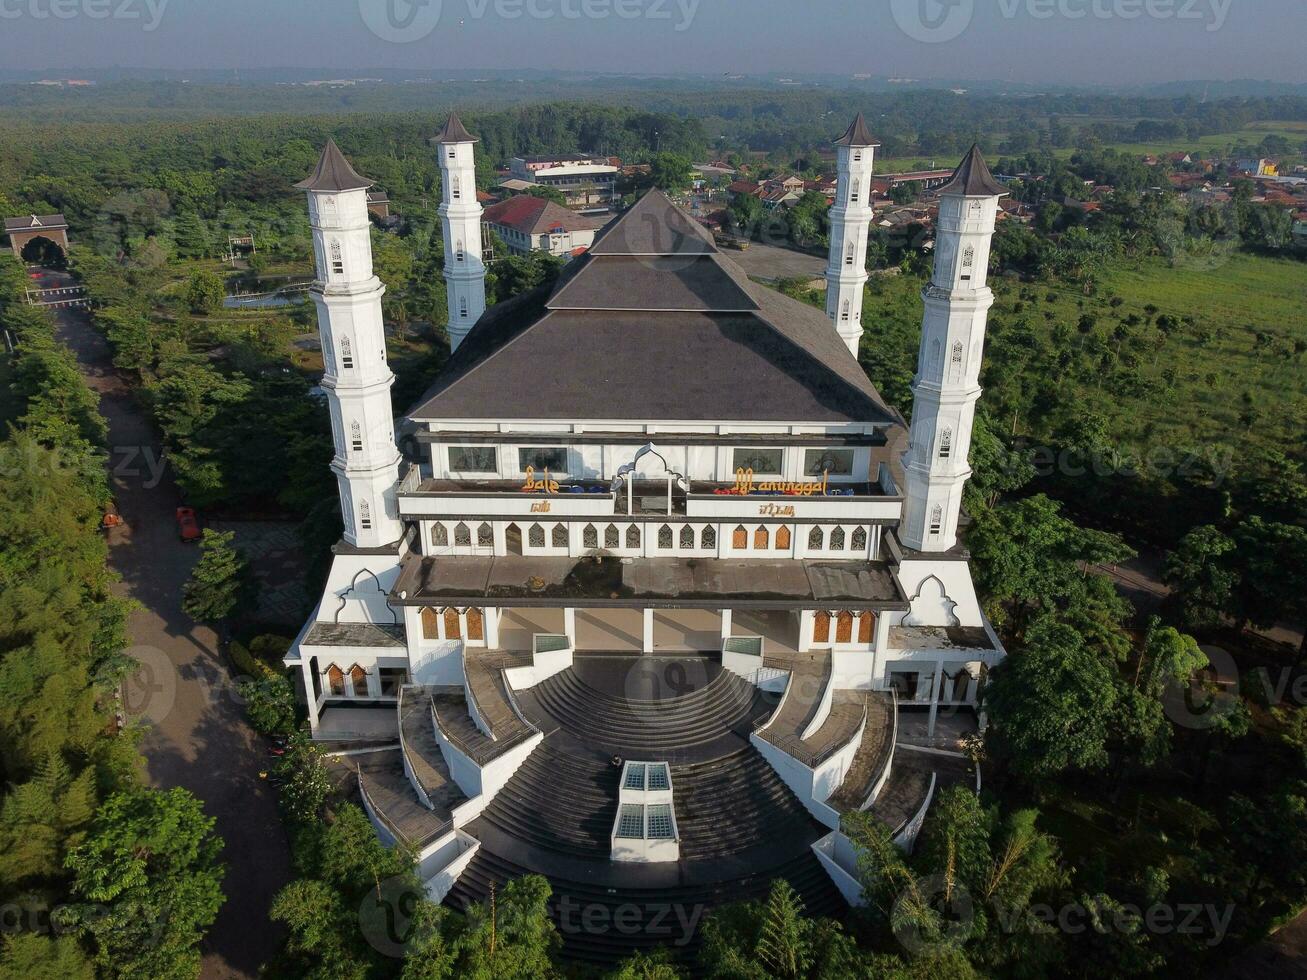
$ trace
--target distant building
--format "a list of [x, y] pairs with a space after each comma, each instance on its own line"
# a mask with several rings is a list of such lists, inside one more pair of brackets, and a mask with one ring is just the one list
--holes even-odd
[[557, 256], [567, 258], [588, 248], [593, 242], [598, 223], [545, 199], [529, 195], [519, 195], [486, 208], [483, 217], [483, 225], [497, 234], [514, 254], [525, 255], [532, 251], [545, 251]]
[[953, 170], [926, 170], [918, 171], [879, 175], [872, 179], [872, 190], [881, 196], [888, 196], [894, 187], [915, 182], [920, 183], [924, 190], [932, 190], [948, 182], [953, 175]]
[[390, 204], [387, 193], [383, 191], [378, 190], [367, 192], [367, 207], [370, 214], [383, 221], [390, 217]]
[[1276, 176], [1278, 171], [1276, 162], [1264, 158], [1250, 159], [1240, 159], [1235, 162], [1235, 169], [1242, 174], [1250, 176]]
[[591, 154], [573, 153], [516, 157], [510, 163], [510, 178], [501, 184], [505, 189], [519, 193], [533, 186], [549, 187], [563, 194], [568, 207], [583, 210], [607, 211], [618, 200], [617, 177], [621, 170], [620, 161], [614, 158]]

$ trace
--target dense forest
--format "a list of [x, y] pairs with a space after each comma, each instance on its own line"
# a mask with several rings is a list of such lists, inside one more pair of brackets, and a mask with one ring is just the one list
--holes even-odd
[[[1307, 121], [1303, 99], [1169, 100], [1079, 94], [964, 98], [948, 93], [689, 91], [680, 86], [593, 91], [593, 101], [526, 105], [506, 91], [473, 101], [463, 120], [479, 137], [484, 184], [511, 154], [585, 147], [655, 164], [649, 179], [679, 190], [689, 158], [749, 159], [760, 173], [819, 170], [818, 152], [856, 110], [866, 111], [888, 157], [955, 157], [979, 138], [1034, 221], [1003, 223], [993, 255], [994, 306], [966, 507], [978, 588], [1011, 654], [986, 693], [985, 792], [946, 792], [935, 804], [915, 853], [903, 856], [871, 822], [852, 821], [868, 905], [841, 923], [808, 919], [784, 884], [760, 908], [728, 909], [708, 919], [698, 972], [712, 977], [1159, 976], [1205, 971], [1256, 943], [1307, 902], [1307, 711], [1302, 703], [1304, 654], [1252, 631], [1307, 623], [1307, 386], [1306, 263], [1279, 217], [1240, 187], [1228, 204], [1204, 210], [1156, 184], [1137, 152], [1109, 144], [1225, 138], [1226, 147], [1302, 159], [1307, 143], [1244, 128], [1255, 121]], [[311, 273], [305, 202], [289, 187], [309, 172], [327, 135], [388, 192], [402, 222], [372, 234], [401, 412], [447, 357], [436, 163], [427, 143], [438, 113], [368, 114], [370, 91], [313, 94], [312, 116], [281, 90], [120, 82], [88, 95], [0, 86], [0, 211], [66, 213], [76, 242], [70, 259], [124, 375], [157, 424], [187, 499], [212, 511], [300, 520], [308, 553], [322, 556], [340, 534], [311, 306], [229, 309], [224, 298]], [[101, 466], [105, 424], [44, 312], [21, 305], [22, 267], [6, 262], [0, 319], [17, 344], [5, 363], [6, 491], [0, 498], [0, 734], [5, 791], [0, 804], [0, 901], [32, 916], [0, 941], [0, 973], [31, 976], [189, 976], [220, 899], [216, 844], [195, 799], [141, 788], [132, 733], [113, 724], [114, 691], [126, 671], [123, 603], [113, 598], [96, 523], [109, 494]], [[545, 907], [548, 884], [529, 877], [465, 917], [422, 900], [405, 854], [380, 847], [363, 812], [334, 791], [317, 748], [295, 736], [278, 768], [297, 878], [278, 895], [273, 914], [289, 936], [271, 976], [533, 977], [567, 975]], [[914, 228], [875, 232], [860, 361], [891, 402], [909, 411], [929, 236]], [[359, 909], [382, 881], [410, 896], [413, 930], [402, 950], [378, 948]], [[1155, 609], [1135, 610], [1104, 572], [1143, 550], [1157, 559], [1173, 594]], [[286, 680], [251, 658], [250, 716], [261, 729], [286, 734], [296, 718]], [[502, 301], [559, 274], [556, 261], [499, 254], [487, 286]], [[813, 252], [825, 248], [825, 207], [809, 199], [768, 233]], [[687, 964], [637, 957], [613, 977], [680, 977]], [[236, 591], [206, 605], [193, 589], [195, 616], [240, 620]], [[219, 540], [206, 541], [205, 572], [217, 579], [239, 564]], [[1157, 909], [1200, 910], [1184, 929], [1148, 918]], [[1115, 188], [1098, 209], [1078, 209], [1090, 182]], [[258, 251], [226, 263], [230, 237], [248, 235]], [[1043, 912], [1070, 909], [1082, 929], [1057, 928]], [[760, 218], [742, 203], [735, 217], [751, 234]], [[143, 942], [138, 930], [160, 923], [166, 942]], [[51, 930], [40, 917], [57, 907], [67, 929]], [[795, 297], [817, 301], [802, 283], [781, 283]], [[957, 895], [967, 895], [973, 914], [955, 917]]]

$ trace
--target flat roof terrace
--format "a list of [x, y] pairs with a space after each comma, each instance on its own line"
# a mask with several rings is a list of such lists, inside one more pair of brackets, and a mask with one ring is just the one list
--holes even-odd
[[909, 606], [885, 562], [853, 561], [654, 558], [626, 559], [601, 554], [581, 558], [524, 556], [426, 558], [414, 555], [406, 559], [390, 596], [393, 602], [404, 605], [466, 604], [467, 600], [512, 606], [664, 608], [805, 608], [838, 606], [847, 609], [906, 610]]

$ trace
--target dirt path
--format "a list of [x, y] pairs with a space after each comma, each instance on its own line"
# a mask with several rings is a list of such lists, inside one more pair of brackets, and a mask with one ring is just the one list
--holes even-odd
[[142, 744], [149, 784], [161, 787], [183, 786], [201, 799], [224, 841], [226, 903], [205, 943], [202, 978], [252, 977], [280, 945], [280, 934], [267, 917], [272, 897], [290, 877], [288, 845], [272, 789], [257, 776], [267, 766], [266, 743], [248, 726], [234, 694], [212, 629], [197, 625], [181, 610], [181, 590], [197, 557], [197, 548], [179, 543], [173, 518], [180, 499], [170, 473], [161, 472], [160, 436], [137, 406], [112, 366], [109, 346], [81, 310], [60, 310], [56, 312], [58, 335], [76, 354], [90, 386], [101, 395], [101, 411], [109, 422], [111, 482], [126, 526], [110, 532], [110, 565], [121, 577], [120, 592], [141, 604], [128, 621], [134, 655], [146, 666], [126, 690], [127, 712], [153, 723]]

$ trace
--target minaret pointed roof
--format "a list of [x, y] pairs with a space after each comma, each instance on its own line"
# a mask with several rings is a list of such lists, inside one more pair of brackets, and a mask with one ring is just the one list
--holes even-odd
[[938, 195], [971, 196], [1005, 196], [1008, 192], [1005, 187], [994, 178], [984, 159], [978, 144], [974, 144], [967, 155], [959, 165], [950, 181], [938, 190]]
[[435, 142], [442, 144], [451, 143], [474, 143], [480, 141], [467, 131], [455, 111], [451, 111], [449, 117], [441, 130], [436, 135]]
[[308, 191], [337, 192], [370, 188], [374, 183], [358, 174], [340, 150], [333, 139], [329, 139], [314, 171], [308, 178], [294, 185], [296, 188]]
[[863, 113], [859, 112], [856, 117], [843, 136], [835, 141], [835, 145], [841, 145], [863, 147], [880, 145], [878, 141], [870, 134]]

